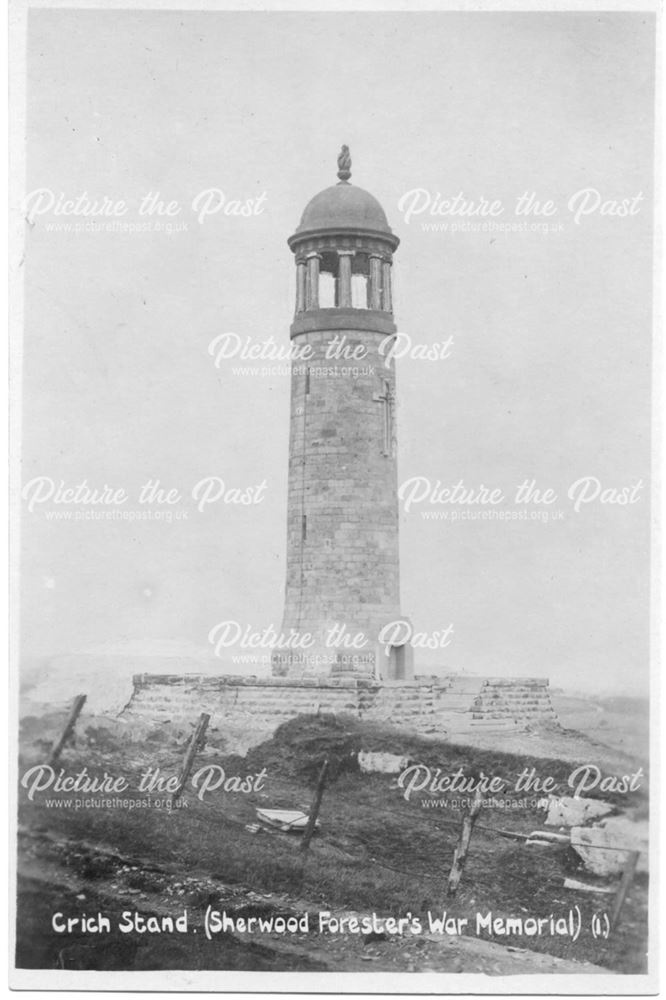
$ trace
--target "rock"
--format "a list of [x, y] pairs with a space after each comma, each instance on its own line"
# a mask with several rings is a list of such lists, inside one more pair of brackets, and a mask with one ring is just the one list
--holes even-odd
[[358, 761], [360, 770], [365, 773], [370, 773], [399, 774], [408, 766], [409, 762], [408, 758], [388, 753], [359, 751], [358, 756]]
[[648, 871], [648, 826], [646, 821], [633, 821], [625, 816], [607, 818], [601, 824], [590, 827], [574, 827], [571, 831], [571, 845], [583, 861], [586, 869], [595, 874], [603, 876], [621, 873], [627, 859], [627, 852], [618, 848], [640, 851], [636, 872], [644, 872]]
[[545, 821], [545, 825], [558, 826], [579, 827], [591, 820], [606, 816], [614, 811], [614, 807], [605, 801], [588, 798], [572, 797], [565, 797], [560, 798], [550, 797], [548, 801], [548, 814]]

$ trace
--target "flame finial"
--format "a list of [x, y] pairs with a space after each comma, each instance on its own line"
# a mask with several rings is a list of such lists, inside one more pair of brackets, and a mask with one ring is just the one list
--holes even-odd
[[347, 182], [351, 176], [351, 169], [352, 163], [348, 145], [343, 145], [337, 159], [338, 171], [337, 175], [341, 182]]

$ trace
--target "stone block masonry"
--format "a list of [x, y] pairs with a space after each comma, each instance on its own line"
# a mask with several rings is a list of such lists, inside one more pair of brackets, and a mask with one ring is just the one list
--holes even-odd
[[[303, 333], [313, 353], [308, 366], [294, 365], [292, 369], [288, 513], [287, 574], [282, 632], [308, 633], [317, 639], [315, 647], [301, 653], [275, 651], [273, 674], [301, 678], [340, 674], [355, 678], [373, 679], [378, 658], [374, 643], [382, 627], [401, 618], [399, 587], [397, 476], [393, 425], [388, 426], [383, 401], [395, 398], [395, 366], [386, 367], [379, 348], [386, 334], [368, 331], [344, 330], [346, 349], [364, 349], [367, 364], [351, 365], [343, 360], [327, 359], [326, 352], [337, 331]], [[348, 635], [362, 634], [369, 645], [364, 653], [337, 652], [325, 644], [326, 629], [342, 622]]]
[[128, 722], [170, 723], [187, 729], [203, 710], [212, 716], [211, 725], [228, 734], [236, 746], [248, 748], [263, 741], [283, 722], [298, 715], [319, 713], [348, 714], [362, 720], [381, 722], [412, 733], [442, 737], [459, 735], [477, 730], [498, 730], [524, 728], [533, 723], [557, 723], [546, 679], [534, 678], [503, 679], [453, 675], [382, 684], [353, 679], [314, 678], [298, 681], [287, 678], [212, 677], [207, 675], [163, 675], [135, 674], [133, 696], [121, 716]]

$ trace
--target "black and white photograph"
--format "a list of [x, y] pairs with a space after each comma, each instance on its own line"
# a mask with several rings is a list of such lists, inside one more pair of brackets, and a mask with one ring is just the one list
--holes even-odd
[[11, 986], [16, 989], [644, 995], [656, 992], [657, 621], [658, 429], [656, 376], [662, 351], [656, 306], [658, 6], [650, 3], [293, 5], [143, 0], [132, 4], [14, 0], [10, 9], [12, 188], [10, 215], [12, 470]]

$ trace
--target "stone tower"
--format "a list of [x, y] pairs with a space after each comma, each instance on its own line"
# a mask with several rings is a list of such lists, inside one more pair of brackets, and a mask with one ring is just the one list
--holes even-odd
[[411, 647], [404, 645], [405, 622], [400, 610], [395, 398], [396, 390], [395, 362], [389, 355], [396, 329], [393, 318], [391, 287], [392, 257], [399, 244], [377, 199], [349, 182], [352, 163], [345, 145], [338, 159], [338, 183], [317, 194], [307, 205], [295, 234], [287, 240], [296, 263], [296, 308], [291, 330], [292, 352], [288, 506], [287, 567], [284, 618], [279, 642], [272, 654], [272, 674], [292, 678], [409, 679], [412, 675]]

